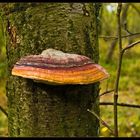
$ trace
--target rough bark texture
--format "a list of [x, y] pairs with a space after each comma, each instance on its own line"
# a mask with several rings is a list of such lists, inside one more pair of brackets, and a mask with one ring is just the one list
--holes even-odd
[[85, 55], [93, 59], [98, 62], [99, 51], [98, 50], [97, 18], [99, 9], [97, 4], [89, 3], [87, 4], [75, 3], [13, 3], [4, 5], [3, 7], [6, 17], [9, 21], [9, 34], [7, 38], [7, 48], [8, 70], [9, 71], [7, 85], [7, 89], [8, 105], [9, 109], [8, 113], [9, 127], [9, 136], [84, 136], [98, 136], [99, 123], [97, 119], [86, 110], [89, 109], [94, 110], [98, 115], [99, 113], [98, 89], [99, 84], [81, 85], [76, 85], [54, 86], [38, 83], [36, 83], [32, 80], [14, 76], [11, 75], [11, 70], [13, 66], [20, 57], [31, 54], [40, 54], [45, 48], [54, 48], [65, 52], [69, 52]]

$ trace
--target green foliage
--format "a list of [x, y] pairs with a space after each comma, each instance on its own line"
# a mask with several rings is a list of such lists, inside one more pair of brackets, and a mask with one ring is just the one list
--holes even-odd
[[[140, 45], [137, 45], [137, 46], [129, 50], [127, 50], [123, 57], [122, 68], [119, 86], [119, 95], [118, 102], [132, 104], [139, 104], [140, 100], [139, 98], [140, 90], [140, 86], [139, 88], [140, 83], [139, 78], [140, 80], [140, 66], [139, 68], [140, 60]], [[140, 115], [140, 110], [135, 108], [122, 107], [118, 107], [118, 118], [119, 132], [119, 136], [133, 137], [137, 137], [140, 136], [140, 121], [139, 123]], [[107, 90], [105, 89], [113, 89], [115, 81], [116, 75], [117, 70], [116, 70], [118, 55], [118, 45], [117, 43], [113, 57], [113, 58], [107, 65], [105, 62], [107, 52], [112, 41], [111, 39], [109, 40], [100, 39], [100, 59], [99, 63], [105, 67], [110, 74], [110, 78], [106, 81], [101, 83], [101, 93], [105, 91]], [[111, 4], [103, 4], [102, 22], [103, 21], [104, 21], [102, 27], [102, 35], [106, 35], [113, 36], [117, 33], [117, 29], [116, 10], [108, 13], [107, 6]], [[127, 27], [130, 32], [135, 33], [139, 31], [140, 31], [140, 27], [138, 23], [140, 22], [140, 17], [139, 19], [140, 13], [139, 8], [139, 4], [134, 4], [133, 2], [132, 6], [130, 3], [127, 13]], [[101, 114], [101, 118], [107, 122], [113, 130], [114, 125], [113, 118], [113, 106], [101, 106], [100, 108]], [[108, 136], [113, 136], [106, 127], [104, 127], [101, 123], [100, 134], [101, 137]], [[102, 102], [113, 102], [113, 92], [108, 94], [101, 97], [100, 100]], [[126, 39], [123, 39], [123, 47], [125, 47], [128, 43], [127, 37]], [[122, 35], [126, 35], [126, 31], [122, 27]], [[133, 42], [137, 40], [137, 38], [133, 38]]]
[[[6, 108], [7, 104], [6, 101], [5, 90], [6, 76], [7, 72], [6, 67], [7, 69], [6, 65], [7, 67], [6, 62], [6, 45], [5, 47], [6, 43], [5, 34], [5, 29], [3, 21], [1, 15], [0, 16], [0, 106], [3, 106], [1, 107]], [[7, 126], [7, 118], [0, 110], [0, 136], [6, 136], [7, 134], [8, 129]]]
[[6, 49], [5, 47], [6, 43], [5, 32], [4, 28], [5, 30], [4, 25], [1, 15], [0, 17], [0, 82], [2, 79], [2, 82], [4, 77], [5, 79], [6, 75]]
[[7, 119], [5, 115], [0, 112], [0, 136], [6, 136], [7, 134]]
[[[140, 91], [140, 86], [139, 88], [140, 82], [139, 83], [140, 76], [140, 72], [139, 74], [140, 68], [139, 66], [140, 62], [140, 57], [139, 59], [140, 53], [140, 45], [138, 45], [130, 50], [129, 50], [125, 53], [122, 64], [122, 68], [119, 86], [119, 100], [118, 102], [124, 103], [135, 104], [139, 104], [140, 101], [139, 97]], [[122, 107], [118, 107], [118, 112], [119, 132], [120, 136], [124, 136], [131, 137], [131, 136], [136, 137], [140, 136], [140, 130], [139, 132], [140, 126], [140, 121], [139, 123], [140, 115], [140, 110], [135, 108]], [[101, 39], [100, 42], [100, 47], [102, 43], [103, 44], [105, 45], [100, 50], [100, 64], [105, 67], [110, 74], [110, 78], [106, 81], [101, 83], [101, 92], [103, 92], [106, 90], [106, 86], [108, 85], [108, 89], [113, 89], [116, 76], [116, 61], [118, 58], [116, 51], [113, 57], [113, 61], [108, 64], [105, 63], [105, 52], [107, 52], [107, 46], [103, 39]], [[113, 107], [107, 106], [101, 106], [101, 115], [102, 119], [108, 122], [112, 129], [113, 127]], [[113, 93], [110, 93], [110, 94], [102, 96], [100, 100], [100, 101], [109, 102], [113, 102]], [[101, 124], [101, 136], [112, 136], [108, 130], [103, 126]]]
[[127, 18], [128, 22], [128, 29], [133, 33], [140, 31], [140, 25], [139, 27], [140, 20], [139, 15], [140, 17], [140, 10], [139, 6], [140, 8], [140, 3], [133, 3], [132, 6], [129, 7], [128, 12]]

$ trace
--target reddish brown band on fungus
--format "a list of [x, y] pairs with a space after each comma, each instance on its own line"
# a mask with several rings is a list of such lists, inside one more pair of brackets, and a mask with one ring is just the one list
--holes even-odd
[[56, 50], [46, 50], [50, 53], [49, 54], [43, 55], [31, 55], [20, 59], [16, 64], [12, 70], [12, 74], [26, 78], [34, 79], [36, 80], [58, 84], [87, 84], [96, 82], [100, 81], [109, 77], [109, 75], [104, 68], [97, 64], [93, 63], [93, 61], [87, 57], [85, 56], [73, 54], [64, 53]]
[[34, 66], [38, 67], [39, 66], [46, 67], [44, 66], [49, 67], [66, 67], [81, 66], [85, 64], [87, 64], [94, 63], [87, 57], [80, 57], [82, 56], [76, 57], [76, 59], [68, 57], [69, 58], [61, 58], [61, 60], [56, 58], [45, 56], [46, 57], [37, 55], [30, 55], [32, 56], [28, 56], [20, 59], [20, 61], [15, 64], [19, 65]]

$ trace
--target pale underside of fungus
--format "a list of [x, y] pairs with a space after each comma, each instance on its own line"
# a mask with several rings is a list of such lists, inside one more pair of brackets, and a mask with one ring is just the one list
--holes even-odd
[[49, 48], [51, 49], [44, 50], [40, 55], [32, 55], [26, 56], [20, 59], [14, 66], [12, 70], [12, 75], [20, 76], [26, 78], [32, 79], [36, 81], [45, 83], [50, 84], [56, 84], [54, 85], [61, 84], [63, 85], [68, 84], [88, 84], [98, 82], [103, 80], [109, 77], [109, 75], [105, 69], [101, 66], [99, 64], [95, 64], [91, 59], [85, 56], [76, 54], [64, 53], [64, 52], [53, 49]]

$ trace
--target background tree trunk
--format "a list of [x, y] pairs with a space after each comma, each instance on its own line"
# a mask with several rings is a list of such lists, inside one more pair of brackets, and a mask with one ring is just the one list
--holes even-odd
[[95, 60], [96, 64], [98, 62], [99, 54], [98, 45], [98, 41], [97, 18], [99, 10], [98, 4], [88, 3], [89, 4], [73, 3], [11, 3], [7, 4], [3, 4], [2, 8], [5, 13], [7, 21], [7, 33], [9, 34], [7, 37], [7, 53], [8, 69], [7, 92], [9, 112], [8, 112], [9, 136], [98, 136], [99, 122], [94, 116], [87, 111], [87, 109], [93, 110], [99, 115], [99, 102], [98, 100], [99, 84], [81, 85], [52, 86], [40, 83], [36, 83], [32, 80], [14, 76], [11, 75], [11, 71], [13, 66], [20, 57], [32, 54], [40, 54], [45, 49], [50, 48], [54, 48], [65, 52], [81, 54], [85, 55]]
[[[113, 60], [112, 59], [116, 45], [118, 41], [116, 38], [115, 40], [113, 40], [109, 47], [106, 58], [106, 63], [109, 63], [111, 61], [109, 60]], [[125, 30], [125, 27], [127, 23], [127, 12], [130, 5], [129, 3], [126, 3], [123, 8], [122, 10], [121, 21], [121, 25]], [[128, 42], [131, 42], [133, 40], [130, 38], [128, 38]], [[118, 33], [115, 35], [118, 36]], [[116, 29], [117, 31], [117, 28]]]

